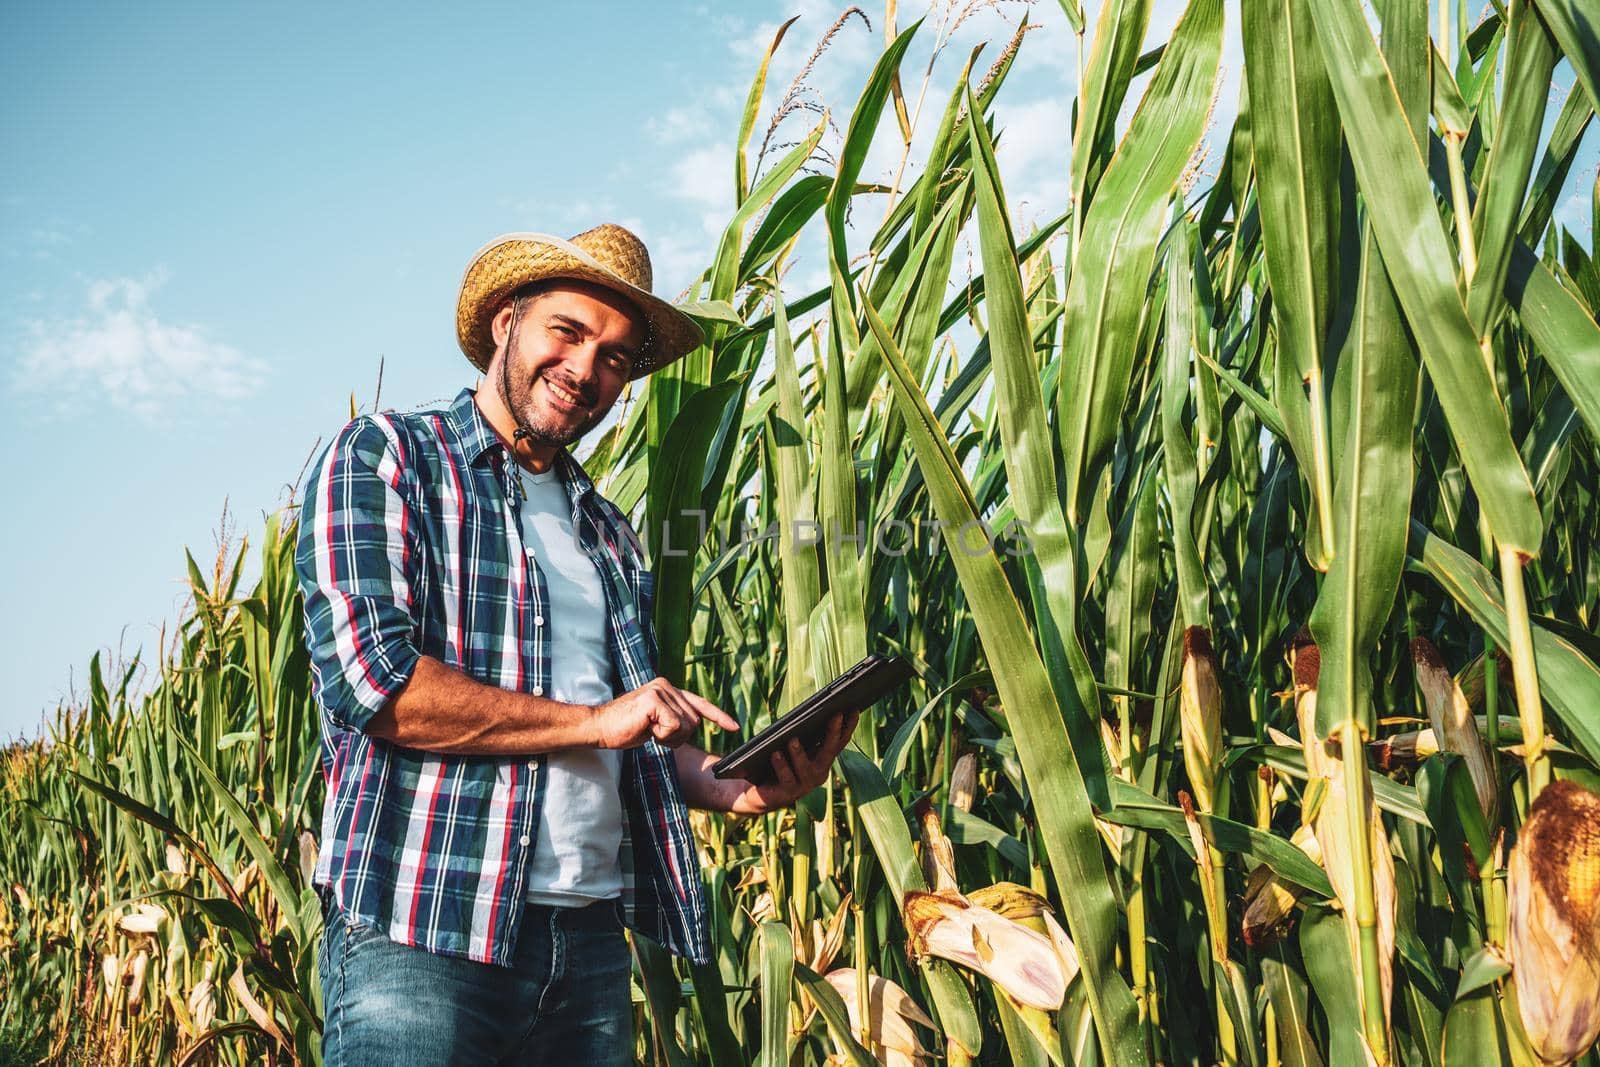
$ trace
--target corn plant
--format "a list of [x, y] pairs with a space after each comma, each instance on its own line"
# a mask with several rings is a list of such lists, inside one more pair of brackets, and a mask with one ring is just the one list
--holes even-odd
[[[758, 727], [872, 649], [907, 656], [918, 678], [865, 716], [831, 783], [789, 812], [748, 819], [696, 814], [718, 955], [695, 968], [635, 939], [636, 1057], [650, 1063], [1385, 1064], [1592, 1063], [1600, 1016], [1599, 841], [1591, 830], [1600, 787], [1600, 268], [1553, 212], [1579, 186], [1600, 223], [1600, 187], [1573, 165], [1600, 98], [1594, 18], [1575, 0], [1496, 3], [1472, 24], [1464, 7], [1393, 0], [1262, 0], [1242, 5], [1245, 72], [1233, 129], [1208, 133], [1225, 27], [1222, 0], [1189, 0], [1170, 38], [1143, 55], [1149, 0], [1105, 0], [1094, 19], [1064, 0], [1080, 43], [1069, 204], [1026, 234], [1013, 229], [992, 114], [1023, 33], [986, 69], [904, 92], [909, 57], [945, 47], [943, 10], [890, 35], [823, 174], [815, 162], [826, 121], [775, 157], [752, 153], [768, 62], [753, 82], [733, 160], [737, 207], [686, 305], [706, 326], [706, 345], [643, 382], [586, 462], [654, 549], [660, 670]], [[47, 740], [7, 750], [0, 1034], [62, 1054], [86, 1041], [125, 1060], [317, 1061], [316, 911], [306, 877], [321, 783], [286, 511], [267, 525], [259, 585], [242, 595], [236, 558], [192, 575], [196, 602], [146, 694], [96, 665], [87, 703], [58, 712]], [[905, 144], [892, 186], [865, 185], [864, 161], [890, 109]], [[828, 281], [812, 293], [788, 285], [800, 249], [816, 246]], [[906, 101], [933, 99], [939, 121], [925, 143]], [[1576, 84], [1556, 108], [1550, 86], [1564, 63]], [[862, 223], [868, 191], [887, 204], [876, 230]], [[1221, 147], [1214, 181], [1198, 163], [1208, 142]], [[977, 249], [971, 278], [955, 262], [963, 239]]]

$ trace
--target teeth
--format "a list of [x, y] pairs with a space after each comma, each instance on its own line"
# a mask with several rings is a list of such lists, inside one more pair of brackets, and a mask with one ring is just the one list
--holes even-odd
[[547, 387], [559, 398], [565, 402], [577, 406], [583, 406], [581, 398], [553, 383], [547, 381]]

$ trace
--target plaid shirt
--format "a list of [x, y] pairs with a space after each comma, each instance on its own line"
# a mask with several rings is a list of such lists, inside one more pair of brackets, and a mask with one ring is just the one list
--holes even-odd
[[[541, 813], [545, 757], [454, 756], [407, 749], [367, 734], [363, 726], [406, 681], [421, 653], [484, 683], [541, 696], [552, 685], [545, 577], [523, 547], [517, 515], [523, 493], [513, 464], [467, 389], [445, 410], [365, 415], [347, 424], [309, 472], [304, 489], [295, 563], [304, 597], [306, 635], [322, 717], [322, 764], [328, 785], [315, 883], [329, 887], [341, 909], [398, 942], [453, 956], [510, 967]], [[653, 742], [624, 753], [623, 902], [629, 927], [698, 962], [710, 959], [709, 924], [695, 849], [671, 751]], [[599, 494], [578, 463], [563, 449], [555, 461], [573, 505], [574, 533], [603, 576], [611, 657], [623, 692], [654, 678], [656, 653], [650, 620], [653, 582], [637, 540], [622, 512]]]

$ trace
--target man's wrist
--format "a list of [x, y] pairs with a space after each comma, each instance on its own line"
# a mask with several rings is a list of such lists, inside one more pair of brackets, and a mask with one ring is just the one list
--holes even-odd
[[724, 757], [716, 756], [705, 766], [708, 779], [716, 788], [716, 810], [739, 816], [751, 816], [765, 813], [768, 809], [754, 793], [755, 785], [745, 779], [733, 778], [723, 779], [715, 778], [712, 774], [714, 767]]
[[601, 723], [601, 710], [605, 705], [591, 705], [581, 704], [572, 706], [578, 717], [576, 732], [579, 739], [577, 743], [580, 747], [602, 749], [607, 748]]
[[549, 750], [572, 748], [604, 748], [599, 716], [600, 706], [561, 701], [548, 697], [522, 693], [530, 718], [556, 725]]

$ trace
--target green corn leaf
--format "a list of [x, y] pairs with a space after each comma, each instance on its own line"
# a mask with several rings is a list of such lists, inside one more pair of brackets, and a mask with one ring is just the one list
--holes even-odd
[[1309, 1011], [1307, 982], [1297, 963], [1290, 960], [1286, 946], [1281, 943], [1267, 950], [1261, 960], [1262, 978], [1265, 995], [1274, 1012], [1280, 1054], [1285, 1067], [1323, 1067], [1323, 1059], [1312, 1035]]
[[[1023, 616], [994, 554], [949, 553], [973, 612], [1039, 814], [1039, 824], [1050, 855], [1072, 938], [1080, 953], [1102, 1051], [1108, 1060], [1129, 1064], [1146, 1062], [1130, 991], [1115, 965], [1115, 904], [1104, 868], [1083, 775], [1074, 755], [1049, 680]], [[863, 308], [890, 372], [890, 381], [939, 520], [957, 528], [980, 517], [975, 500], [943, 433], [882, 320], [868, 302]]]
[[789, 29], [800, 16], [795, 15], [780, 25], [764, 55], [747, 96], [740, 123], [735, 158], [735, 204], [742, 204], [747, 194], [748, 185], [746, 152], [765, 90], [767, 75], [771, 60]]
[[885, 103], [905, 52], [921, 24], [920, 19], [901, 32], [879, 58], [854, 109], [839, 156], [839, 167], [825, 207], [832, 265], [839, 275], [849, 277], [849, 256], [846, 243], [845, 214], [870, 147]]
[[1392, 610], [1405, 557], [1412, 488], [1412, 428], [1418, 368], [1370, 220], [1362, 229], [1359, 275], [1351, 321], [1335, 379], [1336, 487], [1332, 510], [1333, 560], [1309, 622], [1321, 653], [1316, 714], [1318, 734], [1330, 737], [1346, 719], [1372, 731], [1370, 655]]
[[300, 926], [298, 905], [299, 897], [269, 840], [261, 835], [253, 818], [229, 788], [186, 739], [178, 737], [177, 742], [189, 757], [192, 765], [209, 791], [211, 801], [223, 815], [241, 844], [257, 865], [264, 881], [276, 900], [282, 919], [297, 944], [304, 944], [306, 931]]
[[1075, 325], [1066, 335], [1062, 361], [1072, 372], [1061, 377], [1057, 397], [1059, 429], [1065, 468], [1065, 500], [1069, 526], [1084, 522], [1133, 379], [1141, 312], [1170, 196], [1199, 142], [1221, 52], [1222, 10], [1220, 0], [1191, 0], [1115, 157], [1107, 168], [1083, 223], [1079, 245], [1096, 253], [1077, 257], [1068, 288], [1066, 318]]
[[177, 839], [200, 861], [232, 903], [238, 907], [240, 902], [229, 878], [204, 846], [192, 835], [172, 820], [125, 793], [74, 770], [71, 774], [87, 788], [123, 811]]
[[[1074, 132], [1071, 158], [1073, 203], [1079, 206], [1079, 221], [1094, 195], [1094, 188], [1113, 153], [1116, 117], [1121, 110], [1134, 70], [1150, 16], [1151, 0], [1111, 0], [1101, 5], [1079, 102], [1079, 118]], [[1076, 22], [1077, 32], [1082, 33], [1081, 25]]]
[[[1027, 564], [1037, 566], [1044, 597], [1034, 608], [1041, 632], [1053, 632], [1062, 646], [1077, 645], [1075, 551], [1057, 495], [1054, 457], [1021, 275], [992, 144], [982, 123], [971, 123], [979, 237], [985, 277], [985, 301], [989, 311], [988, 334], [1003, 457], [1013, 509], [1026, 530], [1031, 549]], [[1051, 663], [1051, 678], [1093, 796], [1105, 796], [1102, 745], [1097, 731], [1098, 703], [1083, 653], [1066, 650], [1059, 664]], [[976, 113], [978, 102], [969, 92], [968, 109]]]
[[759, 1067], [788, 1067], [790, 1055], [789, 1036], [789, 1016], [791, 1004], [795, 961], [793, 938], [787, 926], [774, 922], [763, 922], [760, 927], [761, 1037]]
[[1593, 8], [1577, 0], [1536, 0], [1534, 6], [1560, 45], [1563, 53], [1573, 68], [1577, 81], [1587, 95], [1592, 109], [1600, 113], [1600, 25]]
[[[876, 765], [865, 755], [848, 747], [838, 758], [838, 766], [850, 789], [852, 802], [882, 868], [897, 910], [907, 891], [928, 889], [912, 843], [904, 814]], [[948, 961], [935, 958], [922, 961], [918, 968], [928, 983], [935, 1009], [946, 1036], [974, 1056], [981, 1047], [981, 1025], [968, 988]]]
[[832, 181], [823, 175], [804, 175], [794, 181], [776, 197], [746, 246], [738, 267], [738, 278], [750, 279], [796, 237], [824, 205]]
[[825, 116], [811, 132], [785, 154], [744, 198], [725, 228], [717, 252], [711, 276], [710, 300], [727, 302], [743, 279], [738, 276], [739, 246], [744, 227], [757, 213], [766, 208], [810, 158], [826, 129], [827, 120]]
[[[1225, 818], [1198, 813], [1206, 839], [1218, 850], [1243, 856], [1253, 865], [1266, 865], [1280, 876], [1325, 897], [1332, 897], [1332, 889], [1325, 872], [1294, 845], [1274, 835]], [[1116, 824], [1162, 831], [1170, 836], [1188, 853], [1192, 854], [1184, 812], [1177, 806], [1163, 803], [1136, 786], [1118, 779], [1112, 783], [1116, 805], [1101, 816]]]
[[677, 684], [682, 682], [688, 619], [681, 606], [687, 601], [702, 529], [695, 512], [700, 507], [702, 482], [707, 454], [725, 412], [740, 390], [742, 380], [733, 380], [700, 390], [690, 397], [667, 432], [658, 454], [666, 460], [652, 472], [646, 510], [646, 539], [654, 560], [656, 583], [654, 628], [660, 655], [659, 671]]
[[[857, 483], [851, 427], [855, 423], [846, 396], [846, 347], [857, 348], [849, 336], [841, 336], [840, 324], [854, 322], [854, 315], [838, 294], [847, 283], [835, 272], [835, 292], [827, 350], [827, 369], [822, 376], [823, 402], [819, 481], [819, 516], [828, 583], [833, 639], [827, 662], [827, 677], [834, 677], [867, 655], [864, 591], [864, 574], [871, 561], [864, 561], [861, 552], [865, 531], [857, 525]], [[819, 649], [813, 646], [813, 663]]]
[[1506, 91], [1492, 151], [1479, 188], [1479, 197], [1471, 219], [1478, 261], [1468, 291], [1468, 312], [1475, 329], [1481, 335], [1493, 324], [1504, 299], [1506, 278], [1516, 241], [1516, 227], [1535, 158], [1556, 59], [1555, 47], [1541, 22], [1530, 7], [1518, 5], [1510, 33], [1510, 57], [1505, 79]]
[[1507, 280], [1507, 297], [1582, 418], [1592, 439], [1600, 440], [1600, 327], [1583, 305], [1527, 247], [1519, 242], [1513, 253]]
[[1394, 289], [1414, 335], [1472, 483], [1498, 543], [1530, 557], [1538, 553], [1542, 525], [1530, 482], [1510, 437], [1507, 418], [1466, 311], [1456, 279], [1453, 256], [1435, 210], [1432, 189], [1394, 82], [1356, 0], [1325, 0], [1314, 6], [1314, 22], [1347, 137], [1358, 180], [1368, 202], [1368, 215]]
[[789, 665], [785, 679], [784, 704], [791, 707], [818, 686], [811, 673], [808, 620], [810, 608], [821, 596], [818, 560], [814, 545], [799, 542], [800, 524], [814, 520], [806, 490], [806, 471], [810, 466], [805, 417], [791, 335], [780, 292], [775, 298], [774, 369], [778, 401], [769, 418], [769, 429], [776, 466], [782, 599]]
[[1314, 520], [1309, 527], [1308, 557], [1318, 570], [1326, 570], [1333, 553], [1333, 474], [1331, 468], [1324, 352], [1332, 311], [1338, 304], [1337, 236], [1339, 228], [1338, 176], [1340, 131], [1331, 88], [1311, 24], [1311, 0], [1263, 0], [1243, 5], [1243, 38], [1251, 102], [1250, 120], [1265, 263], [1273, 298], [1278, 344], [1276, 402], [1311, 492]]
[[1193, 361], [1193, 289], [1191, 225], [1181, 221], [1174, 229], [1167, 267], [1166, 329], [1162, 369], [1162, 396], [1161, 417], [1164, 469], [1173, 534], [1174, 564], [1177, 573], [1180, 614], [1184, 627], [1200, 626], [1210, 630], [1209, 589], [1195, 534], [1199, 512], [1196, 505], [1201, 463], [1200, 450], [1192, 435], [1187, 409]]
[[[1593, 760], [1600, 760], [1600, 666], [1589, 659], [1569, 640], [1544, 628], [1535, 617], [1532, 621], [1533, 646], [1541, 692], [1570, 733], [1575, 744]], [[1413, 553], [1436, 581], [1503, 648], [1509, 644], [1503, 595], [1495, 576], [1466, 554], [1425, 529], [1413, 526]]]
[[1363, 1047], [1361, 1015], [1356, 986], [1352, 979], [1355, 969], [1342, 918], [1337, 913], [1322, 907], [1308, 908], [1301, 922], [1300, 945], [1310, 984], [1326, 1017], [1328, 1036], [1325, 1048], [1328, 1064], [1357, 1064], [1367, 1062]]

